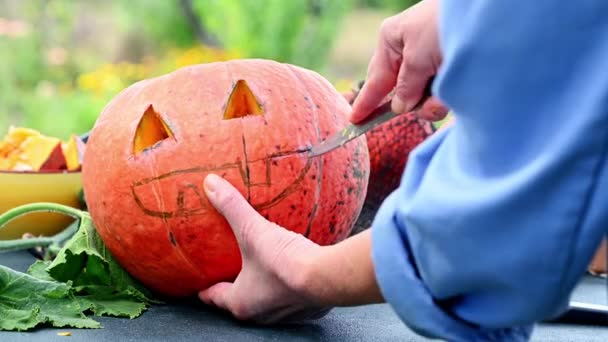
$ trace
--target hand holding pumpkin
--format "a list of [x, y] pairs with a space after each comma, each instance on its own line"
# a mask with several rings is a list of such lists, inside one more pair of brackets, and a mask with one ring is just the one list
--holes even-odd
[[[403, 113], [412, 109], [420, 100], [429, 81], [436, 73], [441, 61], [441, 55], [438, 42], [437, 20], [438, 12], [438, 0], [425, 0], [405, 11], [384, 21], [381, 27], [378, 45], [369, 65], [367, 79], [363, 87], [355, 100], [350, 118], [351, 122], [359, 122], [367, 116], [394, 90], [394, 95], [392, 101], [392, 111], [399, 113]], [[416, 114], [422, 118], [434, 121], [444, 118], [448, 111], [436, 98], [430, 97]]]
[[252, 208], [243, 196], [229, 183], [221, 177], [211, 175], [205, 178], [204, 188], [209, 201], [228, 221], [237, 239], [242, 256], [242, 269], [233, 283], [218, 283], [200, 292], [199, 297], [204, 302], [231, 312], [237, 319], [253, 321], [262, 324], [321, 318], [334, 306], [348, 306], [384, 302], [375, 279], [371, 257], [371, 235], [369, 230], [347, 239], [335, 245], [320, 246], [301, 235], [283, 228], [266, 220]]
[[306, 261], [312, 260], [321, 247], [299, 234], [294, 233], [268, 221], [258, 214], [231, 184], [218, 176], [212, 175], [205, 178], [204, 188], [209, 201], [226, 218], [233, 230], [239, 244], [243, 262], [242, 269], [234, 283], [218, 283], [198, 294], [203, 302], [231, 312], [237, 319], [250, 320], [259, 323], [273, 323], [279, 321], [291, 321], [322, 317], [329, 311], [307, 294], [306, 286], [307, 270]]

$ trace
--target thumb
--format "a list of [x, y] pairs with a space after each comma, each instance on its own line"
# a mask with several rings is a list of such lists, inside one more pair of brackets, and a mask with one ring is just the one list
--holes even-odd
[[419, 110], [414, 113], [421, 118], [430, 121], [438, 121], [444, 119], [447, 115], [449, 111], [447, 107], [441, 103], [439, 99], [435, 97], [431, 97], [427, 99]]
[[204, 190], [211, 204], [225, 217], [232, 229], [241, 247], [244, 242], [244, 236], [256, 235], [252, 230], [261, 229], [266, 221], [247, 201], [236, 188], [223, 178], [213, 174], [209, 174], [204, 181]]

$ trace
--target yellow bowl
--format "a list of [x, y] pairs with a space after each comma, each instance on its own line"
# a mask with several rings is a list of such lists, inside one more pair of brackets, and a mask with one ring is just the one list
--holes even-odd
[[[51, 202], [79, 208], [79, 194], [82, 188], [81, 172], [18, 172], [0, 171], [0, 213], [21, 205], [37, 202]], [[21, 238], [23, 234], [27, 232], [37, 235], [52, 235], [66, 228], [74, 219], [65, 215], [54, 213], [31, 213], [13, 220], [0, 230], [0, 240]]]

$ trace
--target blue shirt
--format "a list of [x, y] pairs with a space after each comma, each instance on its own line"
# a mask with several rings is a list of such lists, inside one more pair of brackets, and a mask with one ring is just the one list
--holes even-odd
[[608, 1], [596, 0], [562, 1], [536, 0], [442, 0], [440, 19], [440, 43], [444, 59], [433, 88], [435, 93], [454, 113], [457, 122], [451, 127], [434, 135], [411, 154], [399, 188], [384, 202], [373, 223], [372, 231], [374, 267], [382, 293], [403, 321], [420, 334], [455, 341], [495, 340], [527, 340], [534, 322], [557, 315], [567, 308], [570, 293], [580, 279], [608, 227]]

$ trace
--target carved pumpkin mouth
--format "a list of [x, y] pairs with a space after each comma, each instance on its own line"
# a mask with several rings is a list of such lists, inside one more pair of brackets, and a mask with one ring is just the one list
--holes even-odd
[[133, 154], [136, 155], [141, 153], [155, 146], [162, 141], [173, 137], [172, 131], [152, 105], [149, 105], [139, 122], [136, 131], [133, 142]]
[[245, 80], [242, 79], [237, 81], [230, 95], [226, 104], [223, 119], [228, 120], [253, 115], [264, 115], [264, 113], [261, 105], [257, 100], [251, 89], [250, 89]]

